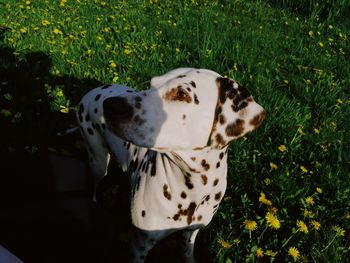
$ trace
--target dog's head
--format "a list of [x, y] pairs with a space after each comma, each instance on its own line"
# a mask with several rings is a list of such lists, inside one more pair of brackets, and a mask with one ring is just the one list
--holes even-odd
[[182, 68], [171, 71], [163, 76], [153, 78], [151, 82], [151, 88], [145, 92], [126, 93], [121, 96], [108, 98], [103, 102], [104, 114], [108, 129], [120, 137], [142, 147], [155, 148], [159, 150], [187, 150], [211, 146], [218, 149], [225, 147], [232, 140], [243, 136], [248, 132], [253, 130], [261, 124], [265, 116], [264, 109], [254, 101], [253, 97], [244, 89], [231, 79], [222, 77], [213, 71], [201, 69]]

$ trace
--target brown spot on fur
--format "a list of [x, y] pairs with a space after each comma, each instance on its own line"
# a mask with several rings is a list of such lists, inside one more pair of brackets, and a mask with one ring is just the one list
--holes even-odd
[[203, 185], [206, 185], [208, 180], [207, 176], [205, 175], [201, 175], [201, 177]]
[[190, 158], [192, 161], [196, 161], [196, 157], [192, 157]]
[[221, 195], [222, 195], [221, 191], [216, 194], [215, 195], [215, 200], [218, 201], [221, 199]]
[[225, 130], [227, 136], [231, 136], [236, 137], [242, 134], [244, 130], [244, 120], [238, 119], [237, 118], [236, 122], [232, 123], [228, 125], [227, 126]]
[[210, 167], [209, 163], [205, 162], [207, 161], [203, 159], [201, 162], [202, 167], [207, 171], [211, 168]]
[[221, 167], [220, 166], [220, 162], [217, 162], [216, 167], [217, 168]]
[[219, 117], [219, 123], [222, 125], [226, 123], [226, 117], [222, 114], [220, 114]]
[[167, 198], [169, 200], [171, 200], [171, 195], [169, 191], [168, 190], [168, 185], [164, 184], [163, 189], [163, 193], [166, 199]]
[[219, 180], [220, 179], [216, 178], [213, 183], [213, 186], [216, 186], [218, 184]]
[[262, 112], [254, 117], [249, 123], [253, 126], [256, 127], [260, 126], [263, 121], [264, 120], [266, 115], [265, 111]]
[[222, 151], [219, 156], [219, 159], [222, 160], [224, 156], [224, 153]]
[[221, 134], [216, 134], [215, 138], [218, 145], [226, 145], [226, 142]]
[[187, 210], [188, 210], [187, 221], [188, 225], [190, 225], [193, 220], [193, 215], [195, 211], [196, 205], [196, 203], [195, 202], [191, 202]]
[[202, 219], [202, 215], [198, 215], [200, 216], [197, 216], [197, 221], [201, 221]]

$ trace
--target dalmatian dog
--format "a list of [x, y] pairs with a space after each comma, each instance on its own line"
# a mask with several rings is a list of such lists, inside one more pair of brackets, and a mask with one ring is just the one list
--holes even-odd
[[157, 242], [176, 231], [181, 231], [183, 238], [183, 256], [185, 262], [194, 262], [194, 243], [198, 231], [209, 223], [217, 210], [226, 190], [227, 160], [227, 152], [230, 141], [241, 137], [257, 128], [262, 122], [265, 116], [265, 111], [244, 88], [238, 86], [236, 82], [207, 69], [179, 68], [152, 79], [150, 89], [138, 92], [129, 87], [118, 85], [106, 85], [92, 90], [83, 97], [78, 107], [77, 118], [80, 130], [86, 144], [96, 183], [105, 175], [110, 158], [115, 158], [123, 171], [130, 175], [131, 189], [131, 217], [135, 230], [132, 238], [131, 251], [131, 262], [144, 262], [148, 253]]

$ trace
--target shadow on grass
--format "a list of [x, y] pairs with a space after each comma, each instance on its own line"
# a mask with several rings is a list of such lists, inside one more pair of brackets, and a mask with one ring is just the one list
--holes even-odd
[[[84, 92], [99, 85], [99, 81], [92, 79], [79, 79], [69, 76], [55, 76], [50, 74], [51, 60], [47, 55], [41, 52], [28, 53], [23, 57], [18, 56], [15, 50], [3, 44], [4, 31], [0, 31], [0, 121], [1, 125], [0, 148], [0, 243], [26, 263], [54, 262], [126, 262], [129, 235], [131, 228], [129, 210], [128, 191], [129, 187], [128, 177], [112, 164], [108, 174], [99, 187], [98, 192], [100, 204], [96, 205], [91, 202], [91, 183], [86, 161], [85, 150], [80, 147], [75, 147], [77, 141], [81, 140], [79, 134], [57, 138], [56, 133], [67, 129], [75, 120], [75, 113], [66, 114], [52, 110], [52, 100], [47, 91], [47, 85], [52, 87], [59, 86], [70, 100], [72, 105], [76, 105]], [[167, 240], [153, 250], [147, 262], [179, 262], [178, 245], [176, 238]], [[197, 250], [201, 262], [211, 262], [209, 254], [200, 251], [209, 251], [200, 240]], [[69, 158], [61, 154], [69, 154]]]

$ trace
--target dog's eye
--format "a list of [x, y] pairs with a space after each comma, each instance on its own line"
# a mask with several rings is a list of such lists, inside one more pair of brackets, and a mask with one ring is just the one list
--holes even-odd
[[165, 99], [171, 101], [178, 101], [190, 103], [192, 100], [192, 99], [188, 92], [185, 90], [180, 86], [179, 87], [171, 89], [171, 90], [167, 92], [164, 96]]
[[188, 96], [189, 96], [187, 92], [181, 88], [179, 88], [177, 94], [177, 95], [179, 98], [183, 98], [183, 99], [187, 97]]

